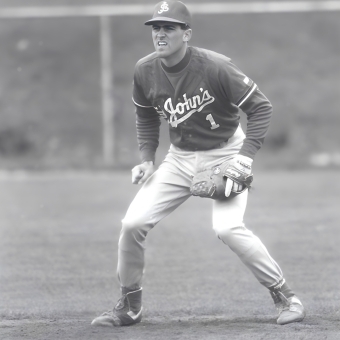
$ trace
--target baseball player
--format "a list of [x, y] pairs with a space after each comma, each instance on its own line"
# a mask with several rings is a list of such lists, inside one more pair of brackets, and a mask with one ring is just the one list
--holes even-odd
[[[138, 61], [135, 68], [134, 78], [133, 99], [136, 109], [137, 136], [142, 162], [132, 169], [132, 183], [142, 185], [124, 217], [119, 241], [117, 274], [121, 285], [121, 297], [115, 307], [92, 321], [93, 326], [121, 326], [139, 323], [142, 318], [142, 282], [144, 266], [145, 241], [148, 233], [158, 222], [173, 211], [192, 195], [200, 196], [213, 199], [212, 224], [217, 237], [234, 252], [262, 285], [268, 289], [279, 312], [277, 323], [282, 324], [301, 321], [305, 318], [305, 311], [301, 302], [286, 282], [279, 266], [270, 255], [260, 239], [247, 229], [243, 222], [249, 188], [252, 178], [252, 163], [256, 152], [260, 149], [267, 131], [272, 113], [272, 106], [253, 80], [248, 77], [226, 56], [207, 50], [187, 45], [192, 35], [190, 12], [181, 1], [162, 1], [156, 5], [153, 15], [145, 24], [152, 27], [152, 36], [155, 52]], [[169, 125], [171, 146], [164, 160], [156, 171], [154, 167], [155, 155], [158, 146], [160, 121], [164, 118]], [[239, 124], [241, 112], [247, 114], [247, 129], [245, 135]]]

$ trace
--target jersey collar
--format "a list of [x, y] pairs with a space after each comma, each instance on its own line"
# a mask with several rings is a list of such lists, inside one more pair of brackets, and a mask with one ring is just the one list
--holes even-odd
[[171, 67], [167, 67], [162, 61], [161, 64], [161, 65], [164, 71], [168, 73], [178, 73], [182, 71], [189, 63], [190, 62], [191, 52], [190, 47], [189, 49], [188, 47], [185, 55], [183, 59], [177, 64]]

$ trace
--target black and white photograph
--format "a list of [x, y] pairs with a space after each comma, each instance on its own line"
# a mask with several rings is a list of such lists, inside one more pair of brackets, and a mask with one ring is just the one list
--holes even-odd
[[340, 339], [340, 211], [339, 207], [340, 177], [340, 1], [300, 0], [283, 1], [231, 0], [223, 1], [77, 0], [0, 0], [0, 340], [205, 340], [226, 339], [231, 340]]

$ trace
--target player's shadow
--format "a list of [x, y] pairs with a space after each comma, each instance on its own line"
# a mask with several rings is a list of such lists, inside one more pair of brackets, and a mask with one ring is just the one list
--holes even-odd
[[247, 316], [243, 317], [221, 316], [193, 316], [182, 318], [183, 317], [175, 318], [174, 317], [168, 318], [166, 317], [146, 318], [145, 317], [143, 321], [144, 325], [151, 325], [164, 324], [166, 323], [173, 326], [177, 325], [180, 327], [190, 327], [194, 326], [211, 327], [225, 327], [226, 325], [229, 327], [237, 327], [241, 326], [243, 329], [246, 324], [248, 329], [252, 325], [257, 325], [262, 324], [267, 325], [277, 324], [275, 316], [270, 316], [262, 315], [260, 316]]

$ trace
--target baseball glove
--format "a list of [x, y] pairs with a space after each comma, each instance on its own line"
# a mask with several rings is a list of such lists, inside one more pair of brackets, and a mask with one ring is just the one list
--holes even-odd
[[[208, 198], [220, 200], [227, 199], [230, 197], [233, 197], [243, 192], [250, 187], [253, 180], [253, 175], [244, 172], [233, 165], [233, 163], [228, 161], [216, 166], [211, 169], [205, 170], [196, 174], [193, 178], [190, 189], [191, 194], [194, 196], [199, 196], [204, 198]], [[241, 185], [241, 190], [235, 191], [233, 189], [229, 197], [225, 196], [226, 181], [228, 177], [233, 181]]]

